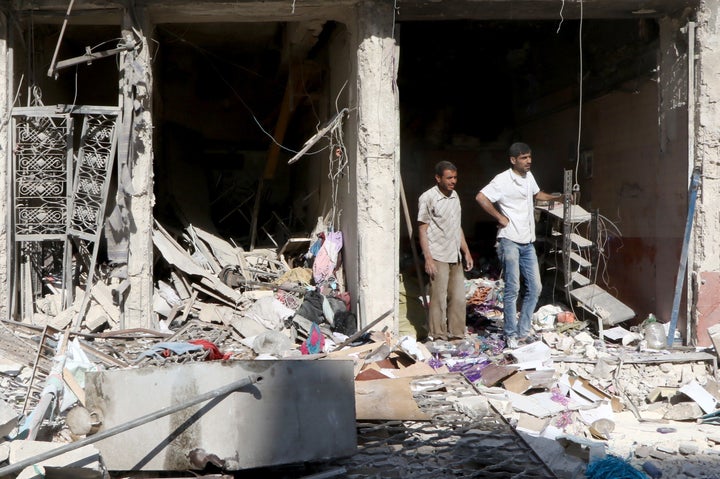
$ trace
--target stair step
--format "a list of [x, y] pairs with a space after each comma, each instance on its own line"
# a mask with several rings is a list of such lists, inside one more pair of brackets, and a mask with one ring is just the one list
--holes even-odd
[[578, 247], [581, 248], [587, 248], [592, 246], [593, 242], [590, 240], [579, 235], [575, 233], [571, 233], [570, 237], [572, 242]]
[[590, 285], [575, 289], [570, 291], [570, 295], [579, 302], [582, 307], [593, 314], [597, 315], [602, 321], [603, 325], [611, 326], [618, 323], [635, 317], [634, 311], [626, 305], [615, 298], [594, 283]]
[[[590, 240], [579, 235], [580, 234], [572, 233], [570, 235], [571, 242], [578, 248], [582, 249], [587, 248], [593, 246], [593, 242]], [[557, 245], [562, 236], [561, 232], [553, 230], [551, 234], [553, 239]]]
[[581, 274], [577, 272], [573, 272], [571, 276], [572, 276], [572, 281], [579, 285], [580, 286], [586, 286], [590, 284], [590, 279]]
[[589, 261], [580, 255], [574, 252], [570, 252], [570, 258], [581, 267], [586, 268], [590, 267], [591, 265], [590, 261]]

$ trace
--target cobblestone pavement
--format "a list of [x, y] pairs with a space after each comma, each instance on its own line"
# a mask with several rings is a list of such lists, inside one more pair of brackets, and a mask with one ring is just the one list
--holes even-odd
[[442, 379], [443, 385], [435, 389], [415, 393], [415, 398], [422, 410], [434, 418], [430, 421], [391, 421], [363, 422], [358, 424], [358, 452], [352, 457], [337, 461], [332, 465], [345, 467], [346, 472], [342, 477], [351, 478], [411, 478], [415, 479], [430, 478], [527, 478], [548, 479], [557, 477], [519, 434], [497, 413], [490, 409], [483, 417], [471, 417], [466, 414], [455, 410], [449, 397], [477, 396], [478, 392], [461, 374], [434, 376]]
[[353, 479], [493, 478], [504, 479], [554, 479], [558, 478], [520, 435], [498, 413], [491, 409], [473, 417], [454, 408], [452, 399], [480, 395], [474, 386], [460, 374], [449, 374], [416, 379], [413, 384], [429, 379], [443, 381], [440, 385], [413, 393], [420, 409], [432, 417], [431, 421], [366, 421], [357, 423], [358, 444], [357, 451], [353, 456], [329, 461], [294, 465], [260, 471], [246, 471], [236, 474], [234, 478], [311, 479], [340, 478]]

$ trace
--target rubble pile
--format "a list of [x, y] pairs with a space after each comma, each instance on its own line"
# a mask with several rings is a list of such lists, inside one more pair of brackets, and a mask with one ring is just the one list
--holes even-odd
[[[278, 250], [260, 249], [249, 252], [193, 226], [172, 233], [157, 223], [153, 238], [157, 253], [153, 329], [123, 329], [121, 310], [123, 283], [108, 270], [87, 292], [78, 290], [72, 306], [62, 310], [59, 289], [38, 298], [32, 322], [1, 322], [0, 327], [0, 430], [9, 441], [0, 445], [0, 464], [16, 464], [45, 450], [34, 442], [71, 444], [91, 437], [101, 420], [82, 410], [86, 374], [96, 371], [212, 361], [280, 359], [344, 360], [352, 363], [357, 421], [438, 422], [438, 418], [461, 417], [490, 431], [498, 426], [497, 416], [527, 437], [554, 441], [586, 463], [607, 456], [622, 456], [639, 470], [645, 462], [656, 461], [661, 469], [674, 457], [684, 458], [684, 469], [720, 454], [720, 436], [715, 429], [720, 420], [715, 354], [674, 346], [671, 350], [649, 339], [645, 327], [599, 329], [601, 337], [595, 334], [592, 321], [581, 321], [572, 310], [562, 305], [545, 305], [532, 318], [536, 336], [515, 349], [507, 349], [502, 336], [502, 282], [486, 277], [467, 281], [468, 333], [463, 340], [420, 342], [415, 338], [372, 328], [393, 312], [389, 311], [359, 330], [343, 280], [341, 233], [321, 233], [291, 240]], [[73, 451], [100, 472], [97, 450], [88, 445]], [[429, 406], [428, 397], [442, 391], [445, 411]], [[68, 467], [64, 454], [55, 467]], [[457, 388], [457, 376], [469, 387]], [[676, 467], [672, 477], [684, 477]]]

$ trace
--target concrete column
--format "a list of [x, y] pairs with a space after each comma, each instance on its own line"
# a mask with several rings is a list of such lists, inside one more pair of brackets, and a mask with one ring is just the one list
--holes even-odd
[[[129, 288], [124, 304], [123, 328], [151, 327], [153, 288], [152, 280], [153, 272], [153, 245], [152, 238], [154, 197], [153, 180], [152, 115], [151, 105], [152, 77], [149, 35], [152, 29], [142, 8], [135, 8], [132, 15], [127, 11], [123, 19], [123, 35], [134, 38], [142, 43], [140, 47], [123, 55], [120, 75], [121, 101], [123, 105], [123, 115], [131, 115], [124, 118], [124, 124], [130, 126], [126, 168], [127, 176], [121, 175], [119, 190], [124, 193], [124, 199], [129, 215], [129, 237], [128, 274]], [[136, 31], [142, 38], [137, 38]]]
[[720, 3], [713, 0], [702, 0], [697, 11], [696, 72], [696, 93], [695, 164], [701, 167], [702, 173], [693, 233], [694, 248], [692, 258], [694, 281], [697, 285], [697, 301], [698, 345], [709, 345], [706, 327], [720, 322], [720, 308], [716, 299], [720, 296], [720, 214], [720, 160], [720, 149], [720, 110], [717, 106], [717, 100], [720, 96]]
[[[7, 17], [4, 13], [0, 13], [0, 85], [5, 86], [0, 89], [0, 118], [9, 120], [12, 97], [12, 93], [15, 89], [13, 78], [12, 50], [8, 48], [8, 40], [9, 34]], [[0, 178], [4, 179], [0, 183], [0, 218], [8, 218], [9, 185], [11, 180], [8, 176], [10, 171], [9, 167], [12, 157], [8, 148], [9, 133], [12, 123], [8, 122], [1, 131], [0, 136]], [[8, 229], [9, 221], [4, 221], [0, 227], [0, 243], [9, 246], [0, 250], [0, 298], [9, 298], [8, 279], [10, 274], [8, 252], [12, 251], [11, 244], [12, 239]], [[9, 314], [8, 301], [0, 301], [0, 317], [7, 319]]]
[[[355, 86], [357, 98], [357, 134], [355, 166], [357, 230], [357, 291], [363, 327], [390, 309], [397, 313], [399, 296], [399, 133], [399, 110], [396, 84], [398, 53], [393, 35], [393, 3], [379, 0], [362, 2], [358, 5], [356, 30], [357, 48], [357, 82]], [[398, 330], [396, 314], [391, 314], [379, 327], [386, 325], [393, 331]]]

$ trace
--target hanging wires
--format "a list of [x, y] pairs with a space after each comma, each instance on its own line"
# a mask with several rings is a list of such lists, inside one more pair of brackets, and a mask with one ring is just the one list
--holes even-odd
[[[182, 37], [178, 34], [164, 27], [163, 30], [173, 36], [179, 41], [188, 45], [199, 52], [206, 60], [219, 79], [226, 85], [247, 111], [261, 132], [271, 140], [276, 145], [281, 149], [290, 153], [297, 154], [297, 151], [287, 147], [278, 142], [273, 135], [264, 128], [258, 119], [253, 110], [231, 83], [221, 72], [215, 62], [215, 60], [220, 60], [234, 67], [261, 78], [263, 77], [256, 72], [233, 62], [228, 62]], [[324, 147], [316, 151], [305, 153], [309, 155], [320, 153], [329, 147]]]
[[343, 124], [341, 120], [335, 124], [330, 132], [330, 146], [328, 176], [331, 183], [331, 210], [330, 225], [331, 231], [335, 231], [336, 227], [339, 226], [342, 211], [338, 206], [338, 193], [340, 182], [347, 172], [348, 166], [347, 154], [343, 136]]
[[330, 151], [328, 161], [328, 175], [331, 185], [331, 201], [330, 230], [333, 232], [340, 223], [340, 218], [342, 210], [338, 208], [338, 193], [340, 181], [348, 172], [349, 165], [346, 148], [344, 142], [343, 121], [344, 115], [341, 115], [338, 104], [339, 99], [347, 84], [347, 80], [341, 88], [338, 93], [335, 100], [335, 106], [339, 116], [329, 132], [329, 147]]
[[565, 5], [565, 0], [562, 0], [562, 2], [559, 14], [560, 17], [560, 21], [557, 29], [556, 34], [559, 34], [560, 30], [564, 20], [563, 14], [563, 10]]
[[576, 154], [575, 177], [575, 183], [573, 186], [573, 191], [579, 192], [580, 186], [579, 188], [578, 176], [580, 157], [580, 151], [582, 127], [582, 115], [583, 93], [583, 41], [582, 37], [583, 33], [583, 18], [584, 14], [583, 7], [583, 0], [580, 0], [579, 38], [578, 42], [579, 48], [579, 90], [578, 113], [578, 124], [577, 143]]

